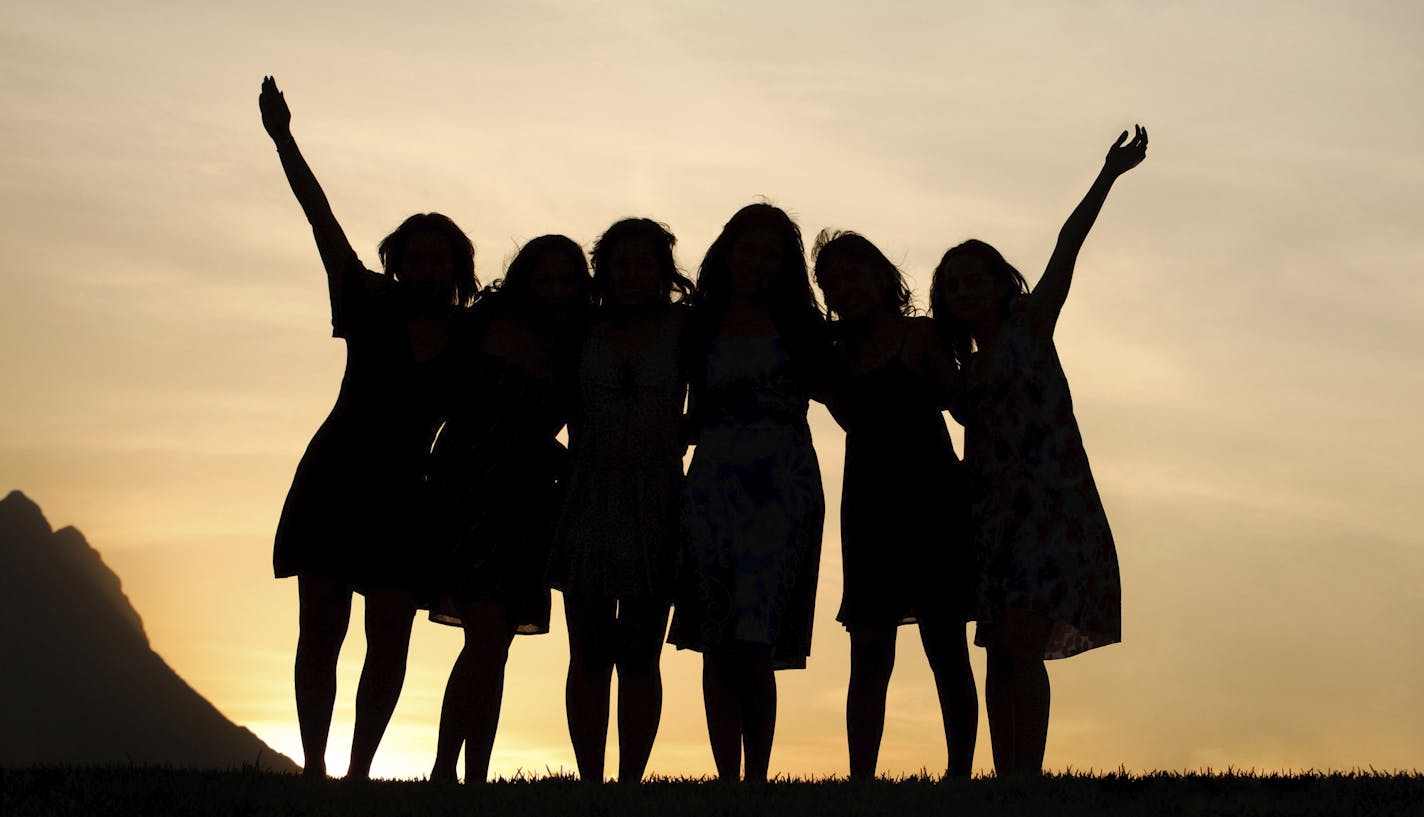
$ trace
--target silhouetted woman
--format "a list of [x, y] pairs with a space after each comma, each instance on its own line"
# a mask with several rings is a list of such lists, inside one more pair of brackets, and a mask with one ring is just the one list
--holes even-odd
[[440, 558], [432, 620], [463, 627], [465, 640], [450, 676], [444, 697], [432, 781], [454, 781], [460, 749], [465, 750], [465, 780], [473, 783], [485, 780], [501, 707], [505, 665], [513, 635], [548, 633], [551, 602], [545, 575], [558, 501], [558, 478], [566, 453], [555, 437], [567, 420], [569, 379], [590, 296], [587, 263], [580, 246], [562, 235], [547, 235], [528, 241], [515, 257], [502, 281], [486, 290], [473, 307], [462, 347], [455, 402], [432, 451], [431, 483], [444, 527], [440, 539], [448, 548]]
[[821, 388], [828, 359], [824, 319], [812, 293], [799, 229], [783, 210], [761, 202], [738, 210], [709, 249], [700, 268], [689, 335], [690, 419], [697, 446], [684, 484], [682, 510], [685, 560], [669, 642], [704, 653], [703, 688], [711, 747], [720, 779], [738, 780], [744, 754], [747, 781], [766, 781], [775, 726], [776, 696], [774, 669], [803, 668], [809, 653], [824, 511], [820, 474], [806, 419], [809, 398]]
[[442, 413], [442, 391], [454, 372], [453, 339], [460, 309], [477, 292], [472, 243], [449, 218], [433, 213], [410, 216], [377, 250], [386, 274], [370, 272], [359, 261], [290, 132], [290, 112], [272, 77], [264, 79], [259, 100], [264, 126], [275, 143], [288, 180], [310, 224], [328, 277], [334, 335], [347, 341], [347, 365], [336, 404], [310, 444], [299, 465], [275, 535], [274, 566], [277, 577], [298, 576], [300, 629], [295, 665], [295, 691], [307, 775], [326, 776], [325, 753], [335, 698], [337, 657], [348, 626], [352, 591], [364, 594], [367, 650], [356, 698], [356, 713], [348, 777], [365, 778], [401, 691], [417, 595], [425, 588], [430, 539], [422, 493], [426, 454]]
[[1115, 546], [1073, 413], [1068, 386], [1053, 341], [1054, 328], [1068, 292], [1077, 256], [1116, 178], [1145, 159], [1147, 132], [1139, 126], [1130, 142], [1126, 131], [1109, 150], [1102, 172], [1061, 229], [1055, 249], [1037, 286], [1030, 293], [1023, 277], [990, 245], [972, 239], [947, 251], [937, 268], [932, 286], [932, 311], [965, 375], [966, 462], [975, 480], [973, 514], [980, 550], [976, 643], [987, 648], [986, 700], [996, 773], [1041, 773], [1047, 734], [1050, 692], [1044, 659], [1064, 658], [1121, 640], [1121, 590]]
[[672, 299], [690, 294], [692, 283], [678, 271], [673, 257], [674, 237], [662, 224], [638, 217], [613, 224], [591, 251], [596, 316], [580, 352], [574, 408], [569, 425], [571, 470], [549, 573], [551, 586], [562, 591], [569, 634], [570, 662], [565, 693], [569, 728], [582, 780], [603, 781], [612, 670], [618, 671], [619, 781], [638, 782], [644, 773], [661, 716], [662, 692], [659, 658], [667, 627], [678, 538], [678, 501], [684, 447], [681, 428], [686, 389], [681, 350], [686, 308]]
[[948, 750], [948, 775], [966, 778], [971, 772], [977, 725], [978, 704], [965, 633], [965, 622], [973, 617], [974, 564], [963, 475], [941, 411], [958, 379], [930, 320], [914, 317], [910, 292], [898, 268], [871, 242], [854, 232], [821, 232], [813, 252], [815, 275], [837, 329], [828, 407], [847, 433], [840, 520], [844, 587], [838, 618], [852, 638], [846, 716], [851, 778], [873, 779], [884, 725], [887, 689], [894, 663], [898, 625], [918, 623], [922, 644], [935, 677]]

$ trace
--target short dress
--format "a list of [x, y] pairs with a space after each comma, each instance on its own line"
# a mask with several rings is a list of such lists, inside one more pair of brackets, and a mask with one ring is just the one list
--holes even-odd
[[969, 527], [967, 485], [932, 384], [905, 366], [898, 354], [872, 370], [853, 374], [842, 370], [833, 380], [834, 413], [847, 432], [841, 508], [841, 535], [844, 587], [837, 620], [846, 626], [894, 626], [927, 620], [962, 622], [973, 618], [976, 571], [972, 534]]
[[1038, 337], [1029, 324], [1025, 297], [1015, 301], [992, 349], [972, 355], [966, 369], [966, 460], [973, 478], [973, 517], [982, 553], [977, 609], [980, 628], [975, 642], [984, 647], [985, 636], [1009, 609], [1043, 614], [1053, 623], [1043, 658], [1060, 658], [1121, 641], [1121, 585], [1114, 541], [1078, 430], [1067, 381], [1051, 338]]
[[548, 574], [549, 585], [566, 593], [592, 597], [670, 602], [678, 542], [678, 493], [683, 474], [680, 429], [686, 386], [680, 364], [680, 315], [668, 311], [651, 346], [636, 353], [621, 352], [611, 343], [607, 323], [595, 323], [583, 345], [578, 363], [575, 405], [569, 425], [570, 469]]
[[555, 437], [564, 424], [564, 401], [558, 387], [532, 377], [506, 359], [469, 349], [459, 376], [460, 391], [450, 417], [436, 439], [432, 454], [430, 482], [441, 525], [434, 600], [429, 618], [439, 623], [460, 626], [459, 604], [491, 600], [502, 604], [516, 634], [548, 633], [551, 601], [544, 578], [559, 500], [559, 476], [568, 454]]
[[310, 574], [334, 578], [359, 589], [396, 588], [424, 594], [429, 576], [432, 537], [424, 479], [427, 453], [442, 416], [458, 355], [454, 338], [436, 357], [422, 362], [413, 356], [407, 327], [410, 312], [400, 287], [385, 276], [366, 270], [353, 254], [341, 269], [328, 275], [331, 298], [333, 335], [347, 341], [346, 369], [335, 405], [309, 444], [297, 468], [276, 530], [273, 559], [276, 577]]
[[693, 458], [683, 485], [681, 518], [684, 556], [669, 642], [679, 647], [708, 653], [743, 646], [770, 646], [775, 669], [804, 668], [810, 652], [815, 597], [825, 507], [819, 468], [806, 418], [809, 394], [793, 375], [791, 355], [779, 335], [716, 338], [706, 360], [706, 390], [698, 396], [701, 425]]

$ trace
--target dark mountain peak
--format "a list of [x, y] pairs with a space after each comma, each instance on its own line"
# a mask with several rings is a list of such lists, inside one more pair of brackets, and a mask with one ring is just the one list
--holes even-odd
[[12, 535], [30, 537], [49, 535], [52, 529], [37, 504], [20, 491], [12, 490], [0, 503], [0, 539], [0, 543], [7, 544]]
[[76, 584], [72, 592], [79, 598], [89, 599], [99, 614], [111, 616], [134, 630], [144, 643], [148, 643], [140, 616], [123, 592], [120, 578], [103, 560], [101, 555], [87, 541], [80, 531], [70, 525], [53, 533], [51, 541], [56, 562], [62, 562], [69, 576]]
[[0, 666], [0, 767], [31, 764], [161, 764], [182, 767], [228, 768], [254, 764], [278, 771], [296, 771], [296, 764], [229, 720], [184, 681], [149, 646], [140, 617], [123, 592], [120, 580], [78, 530], [70, 526], [54, 533], [37, 505], [16, 490], [0, 502]]

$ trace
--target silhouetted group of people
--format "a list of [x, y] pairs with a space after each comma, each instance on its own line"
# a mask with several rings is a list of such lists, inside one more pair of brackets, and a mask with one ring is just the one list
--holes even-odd
[[[971, 239], [948, 250], [933, 273], [930, 317], [917, 317], [903, 274], [874, 244], [855, 232], [821, 231], [807, 260], [799, 227], [784, 211], [764, 202], [739, 209], [708, 249], [694, 282], [679, 271], [668, 227], [647, 217], [617, 221], [597, 239], [590, 252], [561, 234], [524, 243], [499, 282], [480, 286], [472, 242], [448, 217], [414, 214], [379, 244], [380, 273], [359, 261], [291, 134], [289, 109], [271, 77], [260, 94], [261, 117], [312, 230], [328, 277], [334, 335], [347, 341], [346, 371], [335, 406], [300, 461], [275, 537], [275, 575], [299, 577], [300, 620], [294, 683], [307, 774], [321, 776], [335, 698], [337, 661], [356, 591], [364, 595], [367, 653], [357, 693], [349, 777], [364, 778], [399, 697], [415, 614], [462, 627], [465, 639], [445, 691], [431, 780], [454, 781], [462, 748], [466, 781], [484, 781], [498, 722], [508, 650], [515, 635], [549, 632], [552, 588], [563, 594], [570, 653], [565, 704], [580, 778], [602, 782], [613, 672], [618, 672], [619, 781], [639, 781], [645, 771], [662, 713], [660, 657], [663, 641], [703, 653], [702, 683], [711, 749], [721, 780], [766, 780], [776, 719], [775, 670], [806, 667], [826, 505], [806, 415], [811, 399], [824, 403], [847, 434], [841, 517], [844, 592], [838, 617], [852, 640], [846, 719], [851, 777], [874, 777], [899, 625], [916, 622], [936, 682], [952, 777], [971, 774], [979, 705], [964, 630], [971, 619], [988, 658], [985, 694], [997, 773], [1039, 773], [1047, 735], [1049, 688], [1044, 661], [1120, 641], [1120, 585], [1113, 539], [1091, 474], [1052, 337], [1078, 253], [1115, 179], [1145, 158], [1146, 131], [1119, 137], [1092, 187], [1065, 224], [1042, 278], [1034, 288], [990, 245]], [[942, 411], [965, 427], [965, 457], [957, 458]]]

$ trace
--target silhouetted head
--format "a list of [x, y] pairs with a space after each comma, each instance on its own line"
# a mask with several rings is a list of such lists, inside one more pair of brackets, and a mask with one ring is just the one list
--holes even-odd
[[679, 299], [688, 296], [693, 288], [692, 282], [678, 270], [673, 254], [676, 239], [666, 226], [646, 218], [628, 218], [615, 223], [595, 242], [591, 255], [593, 272], [592, 283], [593, 300], [596, 305], [623, 312], [633, 312], [653, 306], [671, 303], [675, 291]]
[[378, 253], [383, 269], [395, 281], [422, 300], [443, 303], [454, 303], [464, 306], [473, 302], [480, 287], [474, 268], [474, 244], [450, 218], [438, 213], [420, 213], [409, 217], [379, 244]]
[[1029, 292], [1026, 280], [993, 246], [976, 239], [970, 239], [948, 250], [936, 268], [931, 287], [931, 312], [958, 361], [964, 362], [971, 350], [972, 327], [984, 321], [1004, 317], [1012, 300]]
[[808, 311], [819, 316], [820, 312], [810, 286], [800, 230], [786, 212], [768, 203], [753, 203], [735, 213], [709, 248], [700, 268], [696, 292], [697, 305], [720, 313], [733, 299], [765, 302], [774, 314]]
[[849, 231], [822, 230], [818, 235], [812, 251], [815, 278], [822, 291], [828, 311], [841, 320], [857, 321], [882, 311], [900, 315], [914, 315], [912, 296], [901, 272], [875, 245], [859, 234]]
[[824, 316], [811, 290], [799, 228], [783, 210], [764, 202], [746, 206], [734, 214], [708, 250], [700, 268], [687, 339], [686, 364], [694, 394], [705, 385], [706, 362], [723, 316], [734, 299], [765, 304], [777, 333], [791, 355], [793, 375], [812, 391], [818, 388], [829, 348]]
[[564, 235], [544, 235], [526, 242], [510, 263], [503, 279], [485, 291], [497, 307], [518, 313], [532, 320], [553, 323], [580, 320], [590, 305], [591, 283], [586, 258], [580, 246]]

